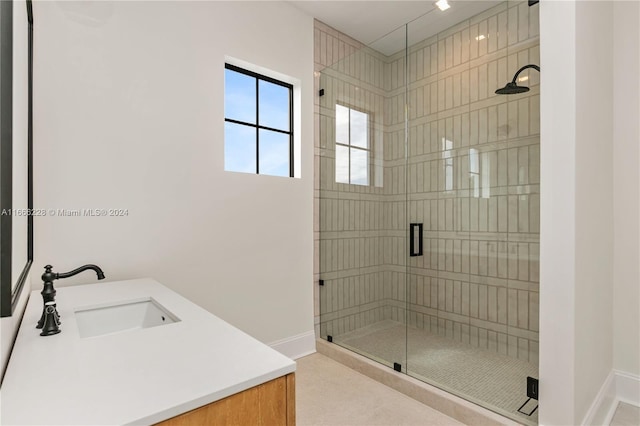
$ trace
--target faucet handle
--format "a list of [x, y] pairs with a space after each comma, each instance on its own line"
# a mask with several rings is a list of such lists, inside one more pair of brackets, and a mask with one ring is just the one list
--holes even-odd
[[54, 268], [50, 265], [46, 265], [45, 267], [45, 271], [41, 277], [44, 283], [45, 282], [52, 282], [57, 278], [56, 274], [52, 272], [52, 268]]

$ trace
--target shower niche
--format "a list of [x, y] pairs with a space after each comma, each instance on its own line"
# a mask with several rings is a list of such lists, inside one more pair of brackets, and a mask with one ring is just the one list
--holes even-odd
[[316, 22], [316, 65], [319, 94], [317, 98], [316, 175], [317, 236], [318, 318], [320, 337], [522, 423], [537, 424], [536, 400], [521, 408], [527, 397], [527, 377], [538, 378], [539, 224], [540, 181], [539, 73], [535, 66], [520, 71], [516, 83], [530, 89], [510, 95], [495, 94], [525, 65], [539, 64], [538, 6], [509, 0], [443, 31], [431, 35], [422, 16], [366, 47], [320, 22]]

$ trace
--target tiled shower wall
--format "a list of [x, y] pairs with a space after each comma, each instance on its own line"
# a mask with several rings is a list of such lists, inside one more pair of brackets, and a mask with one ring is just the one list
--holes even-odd
[[[316, 165], [317, 249], [316, 281], [321, 276], [334, 287], [322, 289], [322, 325], [336, 335], [386, 318], [408, 323], [415, 327], [532, 362], [537, 362], [538, 344], [539, 166], [539, 74], [535, 71], [524, 71], [520, 76], [532, 91], [515, 96], [497, 96], [493, 92], [511, 79], [518, 68], [529, 63], [539, 64], [537, 6], [529, 8], [525, 2], [506, 2], [408, 48], [407, 71], [404, 50], [386, 58], [318, 22], [316, 26], [316, 70], [323, 73], [316, 81], [326, 91], [317, 104]], [[344, 102], [345, 95], [355, 106], [376, 112], [375, 137], [383, 137], [383, 188], [335, 184], [332, 159], [335, 101]], [[424, 223], [424, 257], [407, 257], [407, 221]], [[409, 149], [408, 173], [405, 173], [404, 129], [405, 75], [408, 79]], [[318, 304], [315, 323], [320, 324]]]
[[371, 144], [374, 152], [381, 152], [383, 140], [383, 123], [379, 120], [383, 115], [385, 92], [382, 87], [384, 57], [316, 20], [315, 31], [315, 63], [317, 88], [324, 88], [324, 95], [316, 97], [315, 178], [315, 226], [316, 240], [315, 281], [317, 285], [320, 270], [324, 285], [320, 293], [316, 284], [316, 332], [319, 336], [320, 321], [319, 310], [322, 314], [324, 337], [328, 333], [336, 335], [383, 320], [384, 299], [383, 294], [384, 275], [383, 248], [384, 229], [383, 212], [382, 158], [373, 161], [371, 185], [366, 186], [337, 183], [335, 177], [335, 107], [336, 103], [369, 113]]
[[520, 67], [530, 63], [539, 64], [537, 6], [529, 7], [526, 2], [508, 2], [501, 5], [409, 48], [409, 171], [408, 175], [409, 221], [425, 222], [425, 256], [409, 258], [408, 283], [409, 323], [452, 338], [537, 363], [538, 343], [539, 161], [539, 75], [537, 71], [526, 71], [520, 75], [531, 91], [523, 95], [499, 96], [493, 92], [508, 82]]

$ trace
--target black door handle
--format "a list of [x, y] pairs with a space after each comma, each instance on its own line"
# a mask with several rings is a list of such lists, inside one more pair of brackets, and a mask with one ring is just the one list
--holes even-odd
[[423, 256], [423, 223], [410, 223], [410, 256]]

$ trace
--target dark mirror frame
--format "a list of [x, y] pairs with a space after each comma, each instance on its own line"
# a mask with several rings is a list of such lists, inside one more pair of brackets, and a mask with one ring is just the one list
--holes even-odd
[[[8, 317], [14, 313], [33, 261], [33, 217], [30, 213], [33, 209], [33, 133], [32, 129], [33, 57], [33, 16], [31, 0], [27, 0], [28, 36], [28, 111], [27, 164], [27, 185], [28, 189], [27, 204], [28, 213], [27, 220], [27, 261], [12, 291], [12, 214], [3, 214], [0, 218], [0, 317]], [[12, 110], [13, 96], [13, 1], [0, 1], [0, 156], [0, 204], [3, 212], [12, 212], [13, 175], [12, 158], [13, 149], [12, 126], [13, 114]]]

